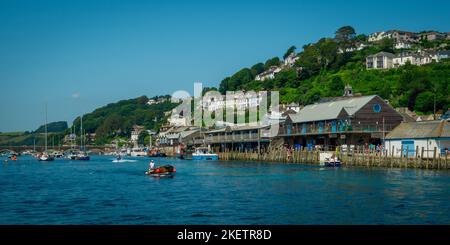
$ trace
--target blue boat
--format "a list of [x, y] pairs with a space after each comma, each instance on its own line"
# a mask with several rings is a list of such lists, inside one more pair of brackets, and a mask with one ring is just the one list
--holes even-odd
[[192, 155], [192, 159], [195, 160], [218, 160], [218, 154], [213, 153], [208, 149], [210, 148], [203, 147], [199, 147], [201, 148], [196, 148], [196, 150]]

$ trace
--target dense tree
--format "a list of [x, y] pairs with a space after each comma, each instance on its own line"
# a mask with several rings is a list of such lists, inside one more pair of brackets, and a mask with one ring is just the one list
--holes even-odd
[[416, 109], [418, 111], [426, 113], [433, 113], [434, 105], [434, 100], [435, 96], [433, 92], [429, 91], [425, 91], [417, 95], [415, 102], [415, 106], [414, 109]]
[[205, 95], [207, 92], [212, 91], [217, 91], [219, 90], [215, 87], [204, 87], [202, 91], [202, 95]]
[[344, 42], [354, 38], [356, 33], [354, 28], [350, 26], [344, 26], [340, 28], [335, 32], [335, 39], [339, 41], [340, 42], [344, 41]]
[[[47, 124], [47, 132], [61, 132], [65, 131], [68, 127], [68, 125], [66, 121], [60, 121], [58, 122], [52, 122]], [[41, 133], [45, 132], [45, 125], [41, 125], [35, 132], [36, 133]]]
[[328, 82], [327, 86], [328, 88], [328, 92], [330, 96], [339, 96], [343, 94], [344, 89], [345, 85], [340, 76], [335, 76]]
[[281, 63], [280, 59], [278, 57], [274, 57], [272, 58], [267, 60], [264, 65], [264, 69], [266, 70], [273, 66], [279, 66]]
[[285, 59], [291, 54], [295, 52], [296, 48], [295, 46], [291, 46], [285, 53], [283, 56], [283, 59]]
[[389, 38], [385, 38], [380, 41], [380, 51], [381, 51], [387, 52], [394, 53], [394, 39]]
[[220, 85], [219, 89], [220, 93], [225, 94], [227, 90], [228, 91], [234, 91], [240, 88], [242, 85], [251, 81], [254, 79], [254, 76], [251, 69], [247, 68], [244, 68], [239, 71], [232, 76], [223, 80], [220, 84]]
[[303, 68], [302, 72], [305, 78], [312, 76], [318, 73], [321, 69], [328, 68], [335, 62], [338, 56], [338, 44], [331, 39], [327, 39], [323, 38], [318, 43], [314, 44], [305, 45], [304, 50], [299, 56], [299, 58], [296, 63]]
[[145, 139], [149, 136], [149, 133], [145, 130], [141, 132], [138, 136], [138, 144], [141, 145], [146, 145]]
[[265, 71], [264, 70], [265, 68], [263, 63], [258, 63], [254, 65], [251, 68], [251, 72], [253, 77], [257, 77], [255, 76], [261, 73]]

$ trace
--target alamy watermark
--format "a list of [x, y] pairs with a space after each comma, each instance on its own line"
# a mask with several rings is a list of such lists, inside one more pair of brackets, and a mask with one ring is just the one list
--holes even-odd
[[279, 128], [279, 123], [275, 120], [271, 120], [271, 116], [276, 115], [280, 115], [279, 110], [279, 91], [257, 91], [228, 91], [223, 95], [217, 91], [209, 91], [203, 94], [203, 87], [202, 83], [194, 83], [194, 96], [192, 96], [186, 91], [181, 90], [177, 91], [172, 94], [172, 102], [176, 103], [183, 102], [173, 110], [170, 119], [173, 122], [182, 119], [185, 126], [207, 127], [208, 128], [214, 127], [229, 126], [239, 127], [243, 126], [258, 127], [265, 127], [269, 129], [271, 135], [277, 135]]

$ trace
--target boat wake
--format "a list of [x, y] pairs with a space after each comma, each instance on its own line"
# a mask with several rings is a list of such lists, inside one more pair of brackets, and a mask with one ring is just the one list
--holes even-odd
[[131, 162], [137, 162], [137, 160], [133, 160], [123, 159], [119, 160], [115, 159], [116, 160], [111, 161], [116, 163]]

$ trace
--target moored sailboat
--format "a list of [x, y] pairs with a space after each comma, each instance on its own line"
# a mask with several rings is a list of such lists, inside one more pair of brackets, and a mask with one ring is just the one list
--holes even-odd
[[38, 160], [41, 161], [52, 161], [54, 160], [54, 156], [48, 153], [47, 135], [48, 134], [47, 129], [47, 104], [45, 107], [45, 150], [42, 154], [38, 154], [37, 157]]
[[83, 134], [83, 116], [81, 116], [80, 121], [81, 121], [80, 132], [80, 150], [75, 156], [74, 160], [87, 161], [91, 160], [90, 159], [90, 157], [88, 154], [85, 149], [85, 147], [83, 143], [84, 139]]

